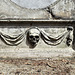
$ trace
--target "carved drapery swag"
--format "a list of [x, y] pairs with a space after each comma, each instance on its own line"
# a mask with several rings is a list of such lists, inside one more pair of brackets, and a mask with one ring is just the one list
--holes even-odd
[[[37, 29], [40, 33], [40, 36], [41, 38], [46, 44], [54, 46], [59, 45], [66, 37], [67, 41], [67, 45], [71, 42], [69, 41], [73, 41], [70, 39], [70, 34], [72, 30], [72, 28], [68, 28], [66, 32], [64, 32], [60, 35], [57, 36], [59, 37], [55, 37], [55, 38], [47, 34], [43, 31], [40, 29], [36, 27], [33, 29]], [[18, 34], [14, 36], [8, 35], [9, 34], [5, 34], [1, 32], [0, 31], [0, 36], [1, 40], [5, 42], [7, 45], [14, 46], [18, 45], [24, 41], [25, 40], [25, 36], [27, 36], [27, 32], [31, 29], [33, 28], [31, 28], [26, 31], [26, 32]]]
[[8, 45], [10, 45], [14, 46], [20, 44], [24, 39], [25, 33], [21, 33], [17, 35], [13, 36], [2, 33], [0, 33], [0, 36], [3, 41]]

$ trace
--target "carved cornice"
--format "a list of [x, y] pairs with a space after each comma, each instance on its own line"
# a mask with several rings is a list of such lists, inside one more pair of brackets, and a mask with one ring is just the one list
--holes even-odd
[[[26, 26], [26, 24], [28, 24], [33, 26], [33, 23], [35, 23], [37, 27], [37, 23], [39, 27], [40, 24], [40, 26], [44, 26], [44, 25], [45, 23], [46, 25], [45, 26], [49, 25], [47, 26], [75, 26], [75, 21], [73, 20], [0, 20], [0, 26], [7, 26], [5, 25], [10, 26], [12, 26], [14, 24], [15, 27], [15, 23], [17, 27], [19, 23], [19, 26], [21, 23], [21, 26]], [[28, 26], [29, 25], [27, 25], [27, 26]]]

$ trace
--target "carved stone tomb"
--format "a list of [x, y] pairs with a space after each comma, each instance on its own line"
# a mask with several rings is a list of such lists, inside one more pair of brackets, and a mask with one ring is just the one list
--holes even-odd
[[0, 0], [0, 57], [5, 58], [9, 57], [10, 58], [43, 58], [58, 57], [56, 56], [63, 57], [70, 57], [74, 55], [75, 45], [75, 26], [74, 28], [75, 20], [75, 1], [73, 0]]

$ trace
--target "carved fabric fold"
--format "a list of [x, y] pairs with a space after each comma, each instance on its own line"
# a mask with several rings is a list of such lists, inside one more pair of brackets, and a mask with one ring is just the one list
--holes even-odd
[[[64, 39], [67, 39], [68, 35], [69, 37], [71, 32], [69, 31], [68, 31], [61, 33], [62, 34], [57, 36], [59, 37], [53, 37], [50, 35], [49, 35], [43, 31], [38, 28], [35, 29], [39, 30], [41, 38], [46, 44], [54, 46], [58, 45], [62, 42], [63, 42]], [[28, 34], [26, 33], [28, 30], [24, 33], [20, 33], [16, 35], [11, 35], [5, 34], [1, 32], [0, 31], [0, 36], [3, 42], [4, 41], [7, 45], [14, 46], [19, 45], [21, 43], [25, 40], [25, 36]], [[32, 29], [31, 27], [29, 30]]]
[[24, 39], [25, 35], [24, 34], [26, 33], [21, 33], [17, 35], [13, 36], [8, 35], [3, 33], [0, 34], [2, 35], [0, 35], [2, 40], [8, 45], [14, 46], [20, 44]]
[[52, 36], [48, 35], [42, 31], [41, 32], [41, 37], [46, 44], [54, 46], [59, 45], [69, 34], [69, 32], [62, 33], [62, 34], [57, 37], [53, 38]]

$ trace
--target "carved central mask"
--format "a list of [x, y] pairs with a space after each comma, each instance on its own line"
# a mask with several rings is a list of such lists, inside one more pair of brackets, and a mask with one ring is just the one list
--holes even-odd
[[28, 38], [31, 45], [36, 46], [39, 41], [40, 37], [40, 33], [39, 30], [35, 29], [30, 29], [29, 32], [29, 37]]

